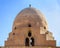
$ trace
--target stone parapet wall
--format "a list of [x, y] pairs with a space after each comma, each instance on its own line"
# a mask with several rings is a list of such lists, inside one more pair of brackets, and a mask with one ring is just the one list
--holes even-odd
[[55, 47], [50, 47], [46, 46], [48, 47], [44, 46], [37, 46], [31, 47], [21, 46], [17, 47], [19, 46], [12, 46], [8, 47], [4, 47], [7, 48], [57, 48]]
[[60, 48], [60, 47], [48, 47], [36, 46], [32, 47], [20, 46], [12, 46], [4, 47], [0, 46], [0, 48]]

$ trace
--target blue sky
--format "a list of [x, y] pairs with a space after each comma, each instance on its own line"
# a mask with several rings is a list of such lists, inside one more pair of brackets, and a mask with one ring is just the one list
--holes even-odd
[[40, 10], [45, 16], [48, 23], [49, 30], [48, 28], [48, 30], [52, 32], [54, 37], [57, 42], [57, 46], [60, 46], [60, 0], [0, 0], [0, 46], [3, 46], [4, 45], [4, 41], [7, 40], [9, 34], [12, 30], [12, 28], [13, 22], [17, 14], [23, 9], [30, 6], [29, 5], [29, 4], [33, 5], [31, 6], [34, 7]]

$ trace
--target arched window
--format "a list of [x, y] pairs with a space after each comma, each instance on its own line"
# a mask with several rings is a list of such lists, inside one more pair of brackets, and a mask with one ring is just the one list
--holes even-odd
[[25, 41], [25, 46], [29, 46], [29, 38], [26, 38]]
[[28, 27], [31, 27], [31, 24], [28, 24]]
[[30, 44], [32, 45], [30, 46], [34, 46], [34, 38], [32, 36], [31, 40]]
[[29, 30], [28, 35], [30, 38], [32, 34], [31, 35], [31, 31], [30, 32]]

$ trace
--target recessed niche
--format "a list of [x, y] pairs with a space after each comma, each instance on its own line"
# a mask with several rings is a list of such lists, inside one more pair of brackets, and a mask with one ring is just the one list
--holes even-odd
[[12, 34], [15, 35], [15, 33]]
[[14, 29], [16, 30], [16, 26]]
[[45, 29], [46, 29], [45, 25], [44, 28]]

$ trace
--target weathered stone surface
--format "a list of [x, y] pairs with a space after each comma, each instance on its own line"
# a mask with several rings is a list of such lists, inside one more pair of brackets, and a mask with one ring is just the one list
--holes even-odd
[[[38, 12], [40, 11], [34, 8], [30, 7], [28, 8], [26, 8], [21, 11], [16, 17], [13, 24], [12, 30], [13, 31], [9, 33], [9, 37], [8, 38], [5, 42], [5, 44], [4, 48], [56, 48], [56, 41], [55, 41], [53, 36], [51, 32], [49, 30], [48, 32], [48, 27], [47, 22], [45, 18], [41, 12]], [[26, 40], [27, 38], [28, 40], [29, 41]], [[28, 46], [26, 46], [27, 43]]]

